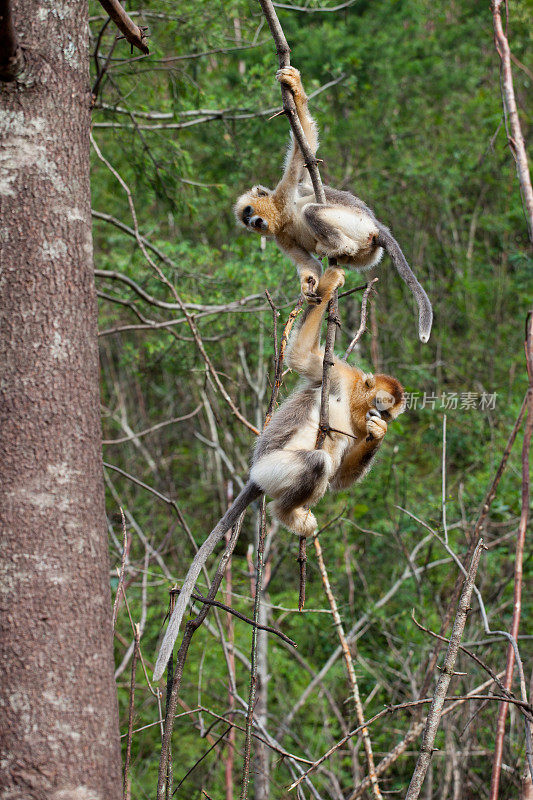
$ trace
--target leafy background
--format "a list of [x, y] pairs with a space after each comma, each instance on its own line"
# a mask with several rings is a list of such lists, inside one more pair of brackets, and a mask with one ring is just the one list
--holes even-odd
[[[360, 0], [342, 11], [309, 13], [277, 9], [308, 94], [338, 80], [310, 101], [321, 131], [321, 173], [327, 183], [356, 192], [391, 228], [432, 300], [436, 317], [429, 345], [418, 343], [413, 299], [388, 262], [379, 267], [372, 336], [366, 332], [355, 358], [363, 367], [395, 374], [409, 391], [439, 397], [434, 407], [411, 409], [394, 424], [370, 477], [349, 492], [326, 496], [317, 509], [320, 524], [339, 516], [321, 541], [346, 628], [368, 612], [370, 619], [352, 647], [366, 715], [415, 696], [432, 643], [411, 621], [411, 608], [425, 625], [438, 630], [458, 572], [436, 540], [429, 538], [415, 561], [426, 568], [417, 581], [410, 575], [386, 604], [374, 607], [409, 565], [407, 555], [427, 531], [396, 507], [406, 508], [441, 532], [441, 474], [443, 415], [447, 415], [447, 513], [452, 547], [461, 554], [522, 402], [526, 386], [523, 345], [525, 315], [531, 303], [531, 260], [514, 163], [506, 142], [490, 8], [473, 0], [443, 4], [420, 0]], [[103, 153], [131, 188], [141, 232], [170, 259], [160, 265], [186, 302], [214, 306], [257, 293], [244, 312], [198, 316], [198, 324], [211, 360], [230, 394], [248, 419], [259, 425], [266, 408], [273, 369], [272, 314], [262, 297], [267, 287], [280, 310], [281, 326], [299, 291], [293, 268], [275, 246], [236, 228], [231, 207], [237, 195], [255, 181], [271, 186], [278, 179], [288, 136], [286, 119], [258, 113], [280, 107], [275, 51], [257, 3], [222, 0], [195, 3], [145, 2], [140, 19], [150, 26], [150, 57], [130, 57], [126, 42], [118, 41], [95, 104], [93, 133]], [[178, 312], [148, 306], [122, 282], [99, 275], [103, 424], [106, 441], [201, 408], [197, 416], [130, 442], [105, 445], [105, 459], [176, 500], [199, 544], [227, 505], [227, 483], [244, 477], [253, 437], [206, 382], [205, 367], [185, 323], [150, 330], [108, 330], [138, 324], [133, 307], [155, 322], [181, 318]], [[153, 662], [168, 603], [168, 587], [184, 576], [194, 551], [171, 508], [117, 473], [107, 469], [111, 561], [119, 565], [122, 539], [119, 505], [126, 509], [131, 542], [126, 584], [132, 619], [143, 622], [142, 651], [148, 667]], [[316, 673], [338, 644], [330, 617], [311, 610], [327, 607], [313, 555], [308, 560], [307, 614], [282, 611], [297, 606], [297, 540], [281, 529], [273, 541], [270, 620], [298, 642], [299, 662], [275, 637], [269, 638], [269, 729], [274, 731], [310, 681], [301, 659]], [[497, 707], [467, 704], [456, 713], [440, 735], [426, 797], [487, 797]], [[514, 536], [520, 511], [520, 467], [518, 443], [491, 510], [479, 582], [494, 628], [508, 627], [512, 610]], [[223, 714], [227, 707], [228, 679], [221, 647], [208, 629], [200, 630], [191, 648], [181, 694], [185, 709], [201, 704]], [[126, 275], [159, 300], [173, 301], [131, 237], [105, 221], [94, 219], [95, 268]], [[343, 734], [322, 689], [313, 693], [279, 740], [288, 748], [315, 759]], [[527, 69], [530, 31], [527, 2], [512, 3], [509, 25], [515, 85], [525, 134], [530, 121], [531, 71]], [[175, 785], [210, 745], [201, 736], [213, 720], [204, 714], [178, 718], [173, 742]], [[136, 734], [133, 740], [132, 797], [153, 797], [160, 744], [158, 725]], [[126, 193], [97, 156], [93, 160], [93, 209], [133, 226]], [[176, 797], [224, 796], [224, 748], [215, 749], [177, 790]], [[500, 798], [516, 797], [525, 755], [522, 728], [512, 710]], [[254, 538], [256, 515], [249, 514], [233, 562], [234, 606], [250, 615], [250, 580], [245, 551]], [[465, 635], [474, 650], [496, 670], [504, 668], [506, 647], [502, 640], [487, 641], [475, 608]], [[378, 760], [397, 743], [411, 722], [408, 711], [378, 723], [370, 730]], [[325, 680], [350, 729], [356, 725], [342, 662], [338, 660]], [[135, 727], [158, 720], [157, 701], [138, 667]], [[441, 408], [442, 395], [465, 392], [498, 394], [494, 409]], [[388, 772], [382, 788], [402, 796], [417, 757], [415, 745]], [[359, 322], [358, 294], [341, 301], [343, 324], [337, 347], [345, 347]], [[353, 755], [345, 747], [328, 764], [347, 794], [354, 779]], [[458, 694], [482, 681], [485, 674], [462, 656], [457, 667], [469, 676], [453, 680], [451, 691]], [[290, 776], [281, 758], [274, 756], [271, 775], [271, 798], [285, 798]], [[121, 606], [115, 641], [118, 666], [133, 638], [127, 612]], [[452, 781], [445, 795], [449, 741], [459, 754], [460, 794]], [[122, 733], [126, 731], [130, 668], [118, 676]], [[248, 657], [251, 628], [235, 623], [236, 647]], [[105, 18], [95, 3], [90, 28], [93, 48]], [[247, 697], [248, 671], [237, 658], [238, 693]], [[521, 631], [527, 634], [531, 619], [531, 593], [525, 592]], [[100, 51], [105, 57], [116, 34], [110, 25], [102, 36]], [[216, 118], [179, 128], [202, 117], [198, 109], [225, 110]], [[146, 559], [139, 531], [160, 554]], [[520, 644], [526, 670], [532, 653], [527, 636]], [[329, 796], [328, 776], [316, 775], [317, 790]], [[526, 585], [532, 574], [530, 545], [525, 556]], [[346, 288], [362, 283], [360, 274], [349, 273]], [[263, 391], [254, 392], [243, 365], [254, 383], [267, 381]], [[286, 396], [296, 379], [288, 374], [281, 395]], [[212, 441], [218, 435], [218, 452], [196, 436]]]

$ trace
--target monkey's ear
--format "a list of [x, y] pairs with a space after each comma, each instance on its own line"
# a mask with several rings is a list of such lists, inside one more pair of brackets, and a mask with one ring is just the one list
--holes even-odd
[[267, 196], [271, 194], [271, 190], [261, 185], [254, 185], [252, 188], [252, 193], [259, 197], [262, 197]]
[[374, 375], [369, 373], [365, 376], [364, 381], [366, 388], [371, 389], [375, 388], [376, 384], [376, 380]]

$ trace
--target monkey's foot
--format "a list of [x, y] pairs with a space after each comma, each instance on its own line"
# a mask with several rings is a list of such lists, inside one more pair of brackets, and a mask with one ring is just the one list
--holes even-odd
[[288, 86], [294, 95], [301, 95], [304, 99], [306, 96], [303, 87], [299, 70], [291, 66], [290, 66], [279, 69], [276, 73], [277, 80], [283, 85]]
[[308, 303], [313, 304], [318, 304], [322, 301], [320, 297], [317, 293], [316, 290], [318, 286], [318, 277], [312, 274], [310, 274], [301, 276], [301, 291]]
[[318, 525], [315, 517], [311, 511], [307, 508], [299, 507], [289, 510], [284, 507], [281, 503], [274, 501], [268, 505], [269, 512], [273, 515], [290, 531], [300, 536], [308, 537], [312, 535], [318, 530]]

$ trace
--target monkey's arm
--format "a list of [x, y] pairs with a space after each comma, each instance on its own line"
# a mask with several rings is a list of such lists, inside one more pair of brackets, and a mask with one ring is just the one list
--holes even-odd
[[308, 297], [312, 294], [320, 279], [322, 272], [322, 264], [320, 260], [315, 257], [302, 247], [295, 244], [288, 237], [286, 243], [282, 234], [276, 238], [278, 244], [282, 250], [291, 260], [295, 265], [300, 279], [301, 289], [303, 294]]
[[201, 570], [208, 558], [224, 535], [235, 523], [247, 506], [262, 494], [262, 490], [252, 481], [248, 481], [226, 513], [204, 542], [198, 551], [191, 565], [183, 583], [173, 612], [160, 648], [153, 675], [155, 681], [159, 680], [163, 674], [171, 654], [179, 632], [180, 626]]
[[387, 423], [382, 419], [371, 417], [367, 422], [367, 434], [365, 438], [355, 443], [346, 454], [330, 483], [331, 489], [340, 490], [348, 487], [361, 478], [367, 473], [387, 431]]
[[322, 277], [318, 285], [317, 293], [321, 300], [319, 305], [308, 306], [304, 312], [303, 320], [299, 328], [292, 335], [287, 350], [287, 363], [290, 368], [312, 381], [321, 381], [323, 370], [323, 350], [320, 346], [320, 332], [322, 319], [327, 309], [328, 303], [336, 289], [344, 284], [344, 271], [330, 267]]
[[[314, 156], [318, 148], [318, 128], [308, 109], [308, 101], [301, 80], [299, 71], [293, 67], [286, 67], [275, 73], [278, 81], [289, 88], [293, 94], [297, 113], [305, 135]], [[284, 173], [275, 190], [275, 195], [278, 199], [291, 197], [300, 181], [305, 164], [302, 152], [291, 134], [291, 142], [285, 165]]]

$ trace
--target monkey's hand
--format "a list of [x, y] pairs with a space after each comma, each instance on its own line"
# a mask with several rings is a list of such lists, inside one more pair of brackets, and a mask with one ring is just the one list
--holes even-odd
[[324, 273], [318, 285], [318, 294], [322, 300], [329, 301], [336, 289], [337, 289], [343, 286], [345, 281], [345, 275], [344, 270], [336, 268], [330, 267]]
[[301, 291], [304, 297], [309, 304], [319, 304], [321, 301], [321, 297], [317, 294], [317, 290], [319, 282], [318, 276], [312, 272], [300, 271]]
[[295, 98], [297, 97], [303, 101], [308, 100], [303, 87], [299, 70], [291, 66], [290, 66], [279, 69], [276, 73], [276, 77], [279, 82], [289, 88], [293, 94]]
[[367, 412], [366, 419], [366, 428], [367, 434], [366, 441], [368, 442], [374, 440], [381, 441], [386, 434], [388, 427], [386, 421], [382, 419], [377, 409], [372, 408]]

